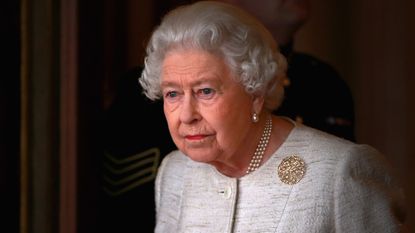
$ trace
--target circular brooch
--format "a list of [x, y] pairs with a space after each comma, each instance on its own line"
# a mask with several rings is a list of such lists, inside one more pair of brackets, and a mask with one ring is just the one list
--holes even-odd
[[289, 156], [283, 159], [281, 163], [279, 164], [278, 169], [278, 175], [281, 181], [286, 184], [293, 185], [299, 182], [303, 177], [305, 173], [306, 168], [305, 163], [300, 157], [293, 155], [294, 156]]

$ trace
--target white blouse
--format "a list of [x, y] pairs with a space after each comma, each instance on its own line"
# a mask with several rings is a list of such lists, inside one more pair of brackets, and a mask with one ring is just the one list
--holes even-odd
[[[179, 151], [171, 152], [162, 162], [156, 180], [156, 233], [179, 232], [276, 232], [280, 233], [285, 232], [348, 232], [398, 232], [400, 224], [398, 217], [401, 198], [401, 192], [392, 179], [388, 165], [382, 156], [372, 147], [365, 145], [359, 145], [302, 125], [297, 125], [283, 144], [268, 161], [255, 171], [241, 178], [231, 178], [223, 175], [210, 165], [193, 161]], [[278, 167], [283, 159], [293, 155], [300, 157], [305, 162], [305, 174], [297, 184], [287, 184], [282, 181], [277, 172]]]

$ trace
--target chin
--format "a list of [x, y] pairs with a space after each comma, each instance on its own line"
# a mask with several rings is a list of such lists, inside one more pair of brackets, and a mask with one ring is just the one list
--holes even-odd
[[188, 157], [194, 161], [199, 162], [207, 163], [212, 161], [213, 160], [212, 155], [212, 153], [210, 153], [205, 149], [191, 149], [189, 150], [185, 150], [183, 151]]

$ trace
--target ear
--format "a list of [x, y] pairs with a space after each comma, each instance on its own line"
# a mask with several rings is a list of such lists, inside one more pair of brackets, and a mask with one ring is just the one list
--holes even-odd
[[254, 95], [253, 98], [253, 113], [255, 113], [260, 114], [262, 111], [264, 104], [265, 100], [263, 96], [261, 95]]

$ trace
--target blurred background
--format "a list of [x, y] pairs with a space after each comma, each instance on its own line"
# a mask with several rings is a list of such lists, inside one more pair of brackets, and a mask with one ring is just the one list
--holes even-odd
[[[115, 99], [117, 81], [127, 71], [142, 64], [145, 44], [154, 26], [158, 24], [162, 15], [172, 8], [187, 2], [183, 0], [94, 0], [83, 1], [69, 0], [3, 0], [0, 9], [1, 24], [3, 29], [1, 46], [0, 113], [0, 207], [2, 232], [40, 233], [84, 233], [99, 232], [100, 189], [98, 160], [102, 157], [101, 130], [102, 115]], [[296, 37], [295, 49], [312, 54], [334, 66], [349, 85], [355, 101], [357, 142], [374, 146], [386, 155], [395, 166], [406, 193], [408, 213], [407, 223], [410, 229], [415, 229], [415, 76], [415, 0], [378, 0], [375, 4], [368, 0], [313, 0], [311, 17]], [[140, 224], [136, 221], [138, 233]]]

